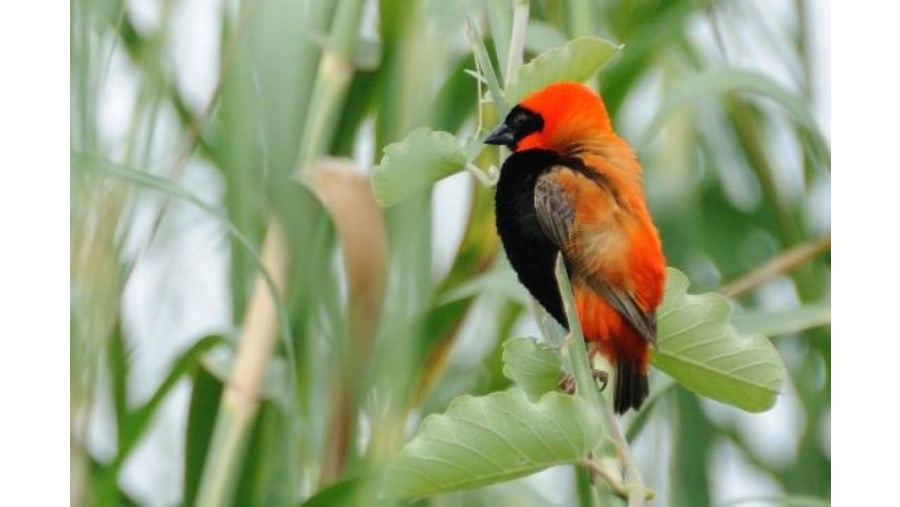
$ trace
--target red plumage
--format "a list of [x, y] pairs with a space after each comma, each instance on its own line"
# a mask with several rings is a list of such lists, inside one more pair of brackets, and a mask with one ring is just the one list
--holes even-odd
[[497, 226], [508, 255], [522, 282], [556, 319], [565, 325], [558, 294], [543, 279], [553, 280], [552, 265], [546, 260], [562, 251], [572, 282], [579, 319], [591, 353], [601, 353], [616, 369], [614, 403], [617, 413], [639, 407], [648, 394], [647, 374], [650, 344], [656, 340], [656, 309], [661, 302], [665, 283], [665, 261], [659, 236], [645, 203], [640, 165], [631, 147], [614, 133], [601, 97], [579, 83], [557, 83], [524, 98], [485, 142], [508, 145], [515, 152], [503, 165], [497, 193]]

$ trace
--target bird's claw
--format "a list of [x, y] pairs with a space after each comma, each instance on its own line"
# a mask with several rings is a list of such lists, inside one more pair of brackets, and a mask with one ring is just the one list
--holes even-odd
[[[573, 375], [567, 373], [560, 381], [558, 385], [559, 389], [566, 394], [574, 394], [576, 389], [576, 382]], [[607, 387], [609, 376], [607, 372], [599, 370], [592, 369], [592, 377], [595, 381], [599, 381], [602, 385], [600, 387], [601, 392]]]

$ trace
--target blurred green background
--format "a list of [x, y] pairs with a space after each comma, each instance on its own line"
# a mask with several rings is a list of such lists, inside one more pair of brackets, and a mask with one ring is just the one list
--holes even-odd
[[[464, 171], [385, 211], [372, 201], [368, 175], [386, 147], [421, 125], [471, 138], [482, 120], [488, 128], [495, 119], [482, 117], [465, 19], [472, 17], [493, 57], [507, 50], [511, 9], [509, 0], [289, 0], [72, 0], [71, 5], [71, 498], [76, 505], [232, 503], [236, 505], [372, 505], [372, 477], [409, 437], [420, 420], [462, 393], [484, 394], [511, 384], [501, 373], [500, 344], [510, 336], [539, 335], [524, 289], [512, 283], [493, 228], [493, 191]], [[734, 297], [738, 327], [768, 334], [785, 359], [790, 377], [774, 409], [755, 416], [696, 396], [655, 374], [651, 384], [660, 397], [652, 408], [623, 420], [646, 482], [656, 490], [658, 505], [818, 505], [830, 498], [830, 198], [829, 73], [828, 3], [810, 1], [531, 0], [525, 59], [584, 34], [605, 37], [625, 46], [591, 84], [601, 91], [618, 132], [635, 146], [644, 165], [647, 195], [670, 264], [690, 276], [693, 291], [719, 290]], [[583, 475], [559, 466], [523, 480], [421, 500], [420, 505], [584, 505]], [[239, 358], [274, 354], [264, 374]], [[224, 382], [236, 371], [261, 380], [260, 386]]]

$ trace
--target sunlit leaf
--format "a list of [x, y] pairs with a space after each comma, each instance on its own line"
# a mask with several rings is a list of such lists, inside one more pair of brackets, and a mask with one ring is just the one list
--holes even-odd
[[786, 374], [782, 359], [770, 341], [762, 335], [740, 337], [729, 321], [733, 310], [725, 298], [715, 293], [687, 295], [688, 279], [679, 271], [669, 268], [667, 272], [668, 281], [664, 301], [658, 313], [658, 346], [652, 351], [655, 366], [679, 381], [682, 385], [698, 394], [753, 412], [765, 411], [774, 404]]
[[546, 394], [537, 402], [531, 402], [521, 389], [513, 389], [481, 397], [463, 396], [451, 403], [446, 413], [427, 417], [415, 437], [403, 448], [386, 469], [382, 492], [387, 496], [397, 498], [419, 498], [437, 493], [492, 484], [527, 475], [551, 466], [579, 462], [596, 445], [600, 437], [600, 423], [585, 402], [579, 398], [554, 392]]
[[373, 187], [376, 200], [383, 207], [391, 206], [400, 202], [427, 188], [433, 183], [462, 169], [466, 163], [466, 154], [457, 138], [450, 133], [430, 130], [426, 127], [411, 131], [403, 141], [386, 146], [380, 163], [373, 170]]
[[556, 48], [541, 54], [520, 68], [515, 78], [505, 90], [506, 99], [511, 104], [517, 103], [529, 93], [539, 90], [552, 83], [562, 81], [584, 81], [600, 69], [612, 58], [619, 48], [610, 42], [603, 39], [592, 37], [584, 37], [570, 41], [564, 46]]
[[503, 374], [523, 389], [533, 400], [541, 395], [556, 389], [563, 373], [562, 361], [558, 352], [530, 338], [513, 338], [503, 343]]

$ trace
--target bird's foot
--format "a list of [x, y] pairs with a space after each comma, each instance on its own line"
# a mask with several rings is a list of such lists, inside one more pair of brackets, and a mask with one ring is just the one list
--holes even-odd
[[[568, 373], [560, 380], [558, 385], [560, 390], [567, 394], [574, 394], [576, 389], [576, 382], [574, 376]], [[603, 391], [607, 385], [609, 376], [607, 372], [599, 370], [592, 369], [592, 376], [595, 381], [600, 381], [602, 385], [599, 390]]]

